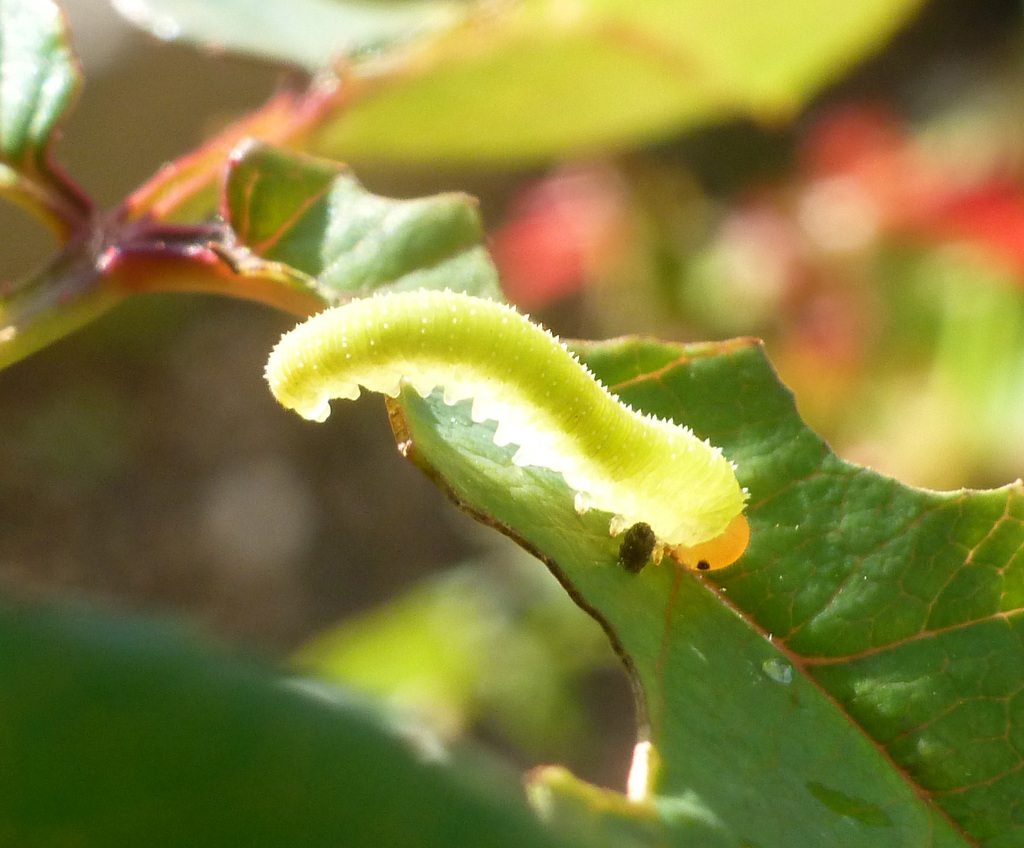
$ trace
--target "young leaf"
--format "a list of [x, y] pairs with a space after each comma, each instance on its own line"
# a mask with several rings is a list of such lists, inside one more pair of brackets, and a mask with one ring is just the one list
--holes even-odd
[[0, 191], [39, 216], [65, 238], [90, 211], [90, 203], [50, 161], [50, 144], [55, 127], [74, 98], [79, 84], [79, 75], [67, 37], [65, 22], [57, 4], [48, 0], [0, 0]]
[[244, 245], [264, 259], [287, 265], [314, 279], [316, 290], [329, 302], [347, 295], [363, 295], [379, 289], [449, 288], [500, 299], [496, 270], [484, 245], [485, 235], [476, 202], [467, 195], [454, 193], [410, 200], [393, 200], [368, 193], [347, 169], [329, 161], [294, 154], [257, 142], [246, 143], [234, 153], [225, 189], [222, 211]]
[[274, 673], [253, 663], [216, 652], [164, 626], [69, 608], [0, 607], [0, 732], [5, 767], [0, 771], [0, 843], [15, 846], [230, 846], [379, 846], [437, 848], [454, 845], [554, 847], [565, 844], [543, 830], [528, 811], [518, 786], [492, 767], [402, 735], [363, 704], [335, 690]]
[[[1019, 620], [1024, 597], [1021, 575], [1024, 499], [1020, 485], [990, 492], [939, 493], [916, 490], [839, 460], [801, 421], [758, 346], [746, 342], [688, 347], [628, 341], [580, 348], [588, 365], [626, 401], [651, 413], [683, 421], [724, 448], [750, 492], [751, 547], [735, 566], [700, 576], [661, 565], [632, 573], [618, 562], [619, 551], [602, 515], [576, 513], [566, 487], [554, 473], [510, 463], [512, 448], [494, 447], [491, 426], [471, 423], [467, 413], [406, 390], [396, 432], [405, 450], [463, 506], [516, 537], [548, 563], [581, 605], [602, 622], [643, 693], [641, 735], [653, 743], [655, 768], [632, 775], [633, 816], [647, 809], [676, 840], [700, 830], [707, 844], [778, 846], [1016, 845], [1023, 835], [1015, 805], [1024, 792], [1019, 738], [1024, 734], [1024, 713], [1017, 704], [1024, 680]], [[589, 792], [570, 790], [558, 775], [546, 788], [578, 817]], [[593, 802], [593, 816], [608, 817], [609, 804]]]

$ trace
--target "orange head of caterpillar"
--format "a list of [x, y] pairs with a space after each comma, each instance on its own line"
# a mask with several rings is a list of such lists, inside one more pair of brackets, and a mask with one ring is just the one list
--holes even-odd
[[692, 547], [682, 546], [666, 547], [665, 552], [681, 565], [692, 570], [704, 571], [720, 569], [732, 564], [742, 555], [748, 546], [750, 534], [749, 522], [742, 513], [732, 520], [723, 533], [712, 539]]

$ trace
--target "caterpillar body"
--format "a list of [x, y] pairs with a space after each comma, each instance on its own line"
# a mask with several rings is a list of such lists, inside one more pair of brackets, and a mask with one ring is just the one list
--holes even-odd
[[446, 404], [470, 398], [473, 421], [497, 421], [494, 443], [518, 446], [512, 461], [521, 466], [541, 466], [560, 473], [574, 493], [578, 513], [595, 508], [612, 514], [609, 530], [613, 536], [640, 522], [650, 526], [657, 541], [656, 558], [663, 550], [690, 567], [721, 567], [734, 561], [746, 547], [749, 532], [743, 513], [746, 497], [732, 465], [717, 447], [696, 437], [689, 428], [637, 412], [614, 397], [557, 338], [510, 307], [497, 302], [449, 291], [422, 290], [373, 296], [324, 311], [284, 335], [271, 354], [265, 372], [274, 396], [307, 419], [322, 421], [329, 416], [331, 398], [355, 399], [361, 387], [393, 397], [407, 384], [424, 397], [441, 387]]

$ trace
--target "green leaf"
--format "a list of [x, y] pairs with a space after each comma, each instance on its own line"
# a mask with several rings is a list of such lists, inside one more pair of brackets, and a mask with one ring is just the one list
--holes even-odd
[[[1024, 600], [1024, 496], [1019, 484], [997, 491], [940, 493], [913, 489], [838, 459], [803, 423], [758, 346], [743, 342], [691, 347], [630, 341], [579, 348], [592, 369], [632, 406], [686, 423], [725, 449], [750, 493], [751, 545], [737, 565], [705, 576], [650, 564], [637, 576], [617, 565], [618, 540], [608, 537], [608, 514], [577, 514], [562, 478], [544, 469], [513, 465], [513, 448], [492, 444], [493, 425], [473, 425], [466, 409], [406, 392], [401, 399], [407, 416], [398, 438], [413, 440], [413, 457], [459, 502], [520, 539], [546, 560], [578, 601], [602, 622], [643, 692], [644, 731], [661, 757], [649, 800], [630, 808], [632, 817], [653, 810], [666, 834], [680, 840], [701, 833], [699, 844], [780, 846], [1020, 845], [1024, 829], [1017, 805], [1024, 794], [1024, 713], [1019, 704], [1024, 678], [1020, 609]], [[581, 807], [600, 819], [610, 815], [600, 793], [541, 775], [536, 786], [554, 820], [579, 819]]]
[[368, 193], [347, 169], [332, 162], [294, 154], [252, 141], [235, 154], [224, 191], [223, 212], [241, 240], [251, 251], [268, 260], [289, 266], [314, 279], [316, 290], [330, 302], [346, 296], [364, 295], [379, 289], [447, 288], [500, 299], [497, 274], [484, 244], [485, 236], [476, 202], [466, 194], [452, 193], [411, 200], [393, 200]]
[[0, 843], [31, 848], [74, 845], [80, 848], [119, 848], [123, 846], [396, 846], [553, 846], [561, 844], [537, 824], [514, 782], [480, 759], [452, 756], [390, 728], [379, 715], [337, 691], [273, 673], [255, 663], [217, 653], [168, 627], [69, 608], [17, 608], [6, 604], [0, 606], [0, 728], [3, 767], [0, 771]]
[[0, 0], [0, 192], [37, 214], [64, 235], [89, 211], [89, 203], [50, 161], [50, 144], [54, 129], [75, 96], [80, 82], [75, 60], [68, 42], [65, 22], [58, 6], [50, 0]]
[[394, 68], [360, 67], [367, 85], [347, 108], [326, 121], [313, 140], [313, 149], [348, 161], [385, 159], [435, 161], [533, 161], [558, 156], [587, 154], [663, 138], [695, 125], [742, 115], [773, 124], [791, 118], [805, 101], [883, 42], [919, 8], [921, 0], [865, 0], [842, 4], [805, 0], [778, 0], [770, 3], [712, 0], [583, 0], [569, 4], [559, 0], [527, 0], [502, 7], [468, 25], [443, 33]]
[[114, 7], [131, 22], [164, 40], [183, 40], [203, 45], [209, 45], [302, 66], [312, 71], [321, 70], [343, 57], [362, 54], [373, 54], [431, 32], [451, 26], [464, 16], [464, 3], [436, 0], [378, 3], [334, 0], [225, 0], [113, 0]]

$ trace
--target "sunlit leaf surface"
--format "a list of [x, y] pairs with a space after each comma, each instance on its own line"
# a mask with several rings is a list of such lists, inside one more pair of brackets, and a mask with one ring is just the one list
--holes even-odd
[[841, 4], [802, 0], [754, 4], [745, 0], [650, 0], [641, 3], [628, 0], [525, 0], [434, 39], [392, 71], [385, 72], [353, 106], [326, 122], [315, 142], [316, 149], [347, 159], [528, 161], [569, 154], [585, 154], [659, 139], [699, 124], [743, 115], [771, 124], [790, 120], [809, 97], [837, 78], [873, 49], [877, 49], [920, 5], [920, 0], [870, 0]]
[[661, 138], [700, 123], [742, 115], [771, 123], [789, 120], [808, 98], [878, 47], [916, 11], [922, 0], [866, 0], [843, 4], [801, 0], [768, 3], [710, 0], [630, 2], [626, 0], [522, 0], [512, 3], [366, 3], [235, 0], [213, 4], [189, 0], [118, 0], [117, 4], [129, 18], [162, 37], [253, 53], [320, 71], [332, 56], [348, 55], [340, 85], [355, 93], [321, 115], [309, 141], [312, 151], [346, 160], [525, 161], [618, 148]]

